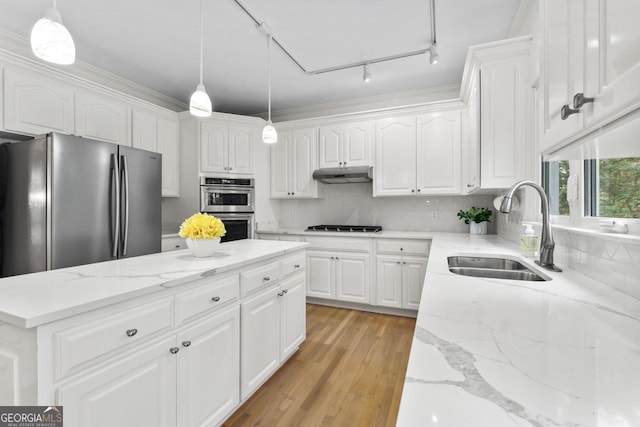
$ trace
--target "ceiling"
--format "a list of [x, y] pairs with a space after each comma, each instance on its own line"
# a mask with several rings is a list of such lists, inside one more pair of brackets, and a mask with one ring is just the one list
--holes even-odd
[[[186, 103], [199, 80], [199, 0], [58, 0], [57, 6], [75, 41], [78, 59]], [[427, 54], [370, 65], [372, 81], [364, 84], [361, 67], [315, 75], [307, 75], [277, 47], [272, 49], [272, 109], [279, 110], [413, 90], [422, 90], [447, 84], [460, 83], [467, 47], [505, 38], [521, 0], [435, 0], [437, 43], [442, 62], [430, 66]], [[429, 48], [431, 41], [430, 10], [428, 0], [268, 0], [240, 0], [257, 19], [269, 25], [275, 38], [308, 70], [326, 68]], [[203, 0], [205, 28], [204, 57], [204, 83], [213, 101], [215, 111], [252, 115], [264, 112], [267, 108], [267, 39], [254, 22], [233, 0]], [[0, 0], [0, 27], [28, 38], [33, 25], [51, 4], [48, 0]]]

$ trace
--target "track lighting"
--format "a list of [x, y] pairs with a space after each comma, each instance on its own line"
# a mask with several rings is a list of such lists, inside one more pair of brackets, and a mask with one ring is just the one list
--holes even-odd
[[440, 56], [437, 51], [437, 46], [435, 42], [429, 47], [429, 57], [430, 55], [429, 61], [431, 65], [436, 64], [440, 62]]
[[[268, 119], [267, 123], [263, 129], [262, 136], [264, 143], [269, 144], [277, 143], [278, 137], [276, 129], [272, 126], [271, 115], [271, 52], [272, 36], [270, 32], [267, 32], [268, 41]], [[264, 29], [269, 29], [264, 23], [262, 27]]]
[[212, 102], [206, 91], [206, 89], [203, 83], [203, 12], [202, 0], [200, 0], [200, 81], [196, 88], [196, 91], [191, 95], [190, 102], [190, 113], [195, 116], [200, 117], [210, 117], [212, 113]]
[[366, 84], [367, 83], [371, 81], [371, 74], [368, 68], [368, 64], [364, 64], [363, 67], [363, 80]]
[[56, 0], [53, 0], [52, 7], [47, 9], [43, 17], [36, 22], [32, 29], [30, 39], [33, 53], [39, 58], [48, 62], [64, 65], [74, 64], [76, 55], [74, 42], [72, 36], [62, 22], [62, 18], [60, 13], [56, 7]]

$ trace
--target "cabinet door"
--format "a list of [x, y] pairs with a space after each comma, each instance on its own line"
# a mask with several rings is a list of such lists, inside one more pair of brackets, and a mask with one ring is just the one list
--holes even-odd
[[399, 256], [386, 256], [378, 255], [376, 262], [376, 270], [377, 304], [383, 306], [395, 307], [400, 308], [402, 305], [402, 258]]
[[374, 128], [374, 121], [362, 121], [364, 122], [350, 123], [345, 124], [343, 128], [343, 154], [342, 156], [343, 166], [367, 166], [372, 165], [371, 155], [373, 142]]
[[497, 189], [508, 188], [516, 182], [524, 178], [524, 155], [527, 141], [526, 126], [525, 120], [530, 119], [531, 111], [527, 106], [530, 99], [530, 89], [525, 85], [529, 62], [528, 55], [519, 55], [508, 59], [491, 61], [482, 65], [481, 72], [481, 185], [483, 189]]
[[320, 126], [319, 133], [319, 168], [325, 168], [338, 167], [342, 166], [343, 159], [342, 154], [342, 145], [343, 147], [342, 133], [343, 129], [341, 125]]
[[255, 129], [249, 126], [229, 125], [229, 131], [228, 172], [238, 174], [253, 174], [252, 144], [255, 139]]
[[[559, 2], [552, 0], [547, 0], [541, 3], [543, 11], [544, 30], [544, 137], [541, 145], [543, 150], [551, 147], [575, 133], [583, 127], [583, 114], [573, 114], [565, 120], [561, 120], [561, 110], [564, 104], [572, 107], [574, 93], [584, 92], [584, 68], [583, 59], [585, 46], [584, 39], [584, 7], [586, 0]], [[482, 91], [482, 97], [486, 96], [484, 85]]]
[[264, 293], [246, 302], [241, 304], [241, 399], [244, 399], [274, 372], [279, 364], [280, 347], [279, 342], [280, 327], [279, 323], [280, 313], [280, 307], [278, 297], [279, 287], [274, 287]]
[[156, 152], [158, 136], [157, 121], [156, 115], [148, 111], [134, 109], [132, 113], [132, 143], [133, 147]]
[[480, 109], [479, 86], [479, 76], [476, 75], [471, 86], [468, 107], [463, 113], [462, 126], [462, 143], [464, 147], [462, 150], [462, 171], [461, 192], [466, 195], [473, 192], [480, 188]]
[[300, 198], [306, 198], [317, 197], [318, 192], [317, 187], [317, 181], [312, 178], [312, 173], [317, 167], [317, 155], [316, 128], [291, 130], [291, 160], [289, 164], [292, 176], [292, 196]]
[[240, 311], [238, 306], [200, 322], [177, 336], [180, 351], [177, 355], [178, 389], [177, 401], [178, 425], [188, 427], [192, 426], [219, 425], [239, 403], [240, 395], [239, 385], [240, 369]]
[[217, 172], [224, 173], [228, 172], [228, 126], [225, 124], [202, 122], [200, 125], [200, 172]]
[[335, 299], [336, 296], [334, 278], [334, 257], [330, 252], [307, 250], [307, 296], [329, 299]]
[[335, 253], [336, 263], [335, 273], [336, 283], [336, 300], [355, 302], [366, 304], [370, 304], [371, 270], [371, 254], [352, 254], [344, 252]]
[[281, 132], [278, 137], [279, 141], [270, 147], [270, 186], [271, 198], [289, 198], [291, 193], [290, 184], [289, 157], [289, 149], [291, 138], [291, 132]]
[[132, 427], [176, 426], [176, 361], [178, 354], [171, 354], [169, 349], [175, 346], [175, 335], [139, 349], [128, 356], [114, 354], [114, 363], [67, 382], [57, 390], [56, 403], [70, 409], [65, 412], [64, 423], [66, 427], [111, 427], [115, 426]]
[[280, 361], [282, 362], [292, 354], [306, 338], [306, 307], [305, 284], [305, 274], [299, 274], [281, 283], [281, 292], [286, 291], [280, 298]]
[[461, 158], [460, 147], [461, 143], [460, 130], [461, 123], [460, 111], [444, 111], [418, 115], [417, 120], [417, 157], [417, 192], [421, 194], [460, 194], [460, 168]]
[[179, 191], [179, 124], [177, 120], [161, 117], [157, 117], [157, 151], [162, 154], [162, 197], [179, 197]]
[[[585, 95], [597, 99], [594, 103], [591, 117], [587, 116], [587, 125], [608, 121], [616, 116], [638, 107], [640, 99], [640, 27], [637, 22], [640, 15], [640, 3], [636, 0], [586, 0], [585, 18], [586, 40], [599, 40], [599, 43], [586, 43], [586, 56], [585, 61], [586, 75]], [[587, 103], [586, 114], [590, 111]]]
[[28, 74], [18, 70], [8, 68], [4, 69], [4, 126], [6, 130], [35, 135], [51, 132], [58, 132], [68, 134], [74, 134], [74, 93], [72, 89], [64, 84], [33, 74]]
[[117, 144], [130, 146], [129, 109], [126, 104], [95, 94], [84, 92], [77, 92], [75, 102], [75, 135]]
[[402, 307], [404, 308], [417, 310], [419, 307], [426, 271], [428, 259], [424, 258], [420, 258], [404, 257], [402, 263]]
[[376, 120], [375, 148], [376, 147], [374, 175], [374, 196], [389, 195], [410, 195], [415, 193], [416, 175], [416, 121], [415, 116], [410, 116]]

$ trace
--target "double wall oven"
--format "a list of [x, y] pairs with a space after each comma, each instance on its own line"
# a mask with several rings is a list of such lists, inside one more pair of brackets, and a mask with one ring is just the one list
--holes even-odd
[[254, 222], [255, 196], [254, 179], [246, 178], [200, 177], [200, 212], [211, 214], [221, 219], [225, 226], [227, 233], [221, 240], [221, 242], [254, 238]]

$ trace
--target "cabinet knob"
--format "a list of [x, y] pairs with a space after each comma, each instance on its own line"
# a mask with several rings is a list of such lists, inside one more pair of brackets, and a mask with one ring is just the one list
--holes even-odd
[[171, 354], [175, 354], [179, 352], [179, 348], [177, 347], [171, 347], [169, 351], [170, 351]]
[[263, 281], [267, 282], [271, 280], [269, 276], [267, 276], [263, 278]]
[[234, 169], [231, 167], [228, 168], [229, 172], [230, 171]]
[[417, 192], [421, 192], [421, 189], [417, 189]]
[[405, 265], [406, 265], [406, 261], [403, 261], [402, 264]]
[[176, 244], [175, 247], [177, 249], [181, 248], [180, 247], [180, 244]]
[[573, 99], [573, 106], [575, 109], [579, 109], [583, 107], [585, 103], [593, 103], [595, 99], [596, 98], [590, 97], [592, 98], [586, 97], [585, 98], [584, 93], [576, 93]]
[[398, 265], [402, 263], [399, 261], [396, 262]]
[[285, 296], [284, 295], [284, 293], [282, 292], [280, 292], [276, 295], [279, 297]]
[[470, 183], [468, 184], [467, 185], [468, 188], [474, 187], [475, 186], [471, 183]]
[[296, 269], [300, 268], [300, 264], [295, 264], [294, 267]]
[[400, 247], [400, 251], [403, 251], [403, 247]]
[[126, 331], [126, 335], [129, 337], [132, 337], [136, 335], [138, 331], [137, 329], [133, 328], [134, 329], [129, 329]]
[[339, 166], [342, 166], [343, 163], [341, 162], [339, 162]]
[[287, 291], [286, 289], [282, 291], [283, 294], [287, 294], [288, 293], [288, 289]]
[[414, 193], [415, 193], [415, 189], [412, 189], [411, 192]]
[[561, 118], [562, 120], [566, 120], [570, 115], [574, 114], [579, 113], [579, 109], [571, 109], [568, 104], [563, 105], [563, 106], [561, 110]]
[[185, 340], [187, 341], [183, 341], [182, 344], [183, 347], [189, 347], [191, 345], [191, 341]]
[[211, 298], [211, 300], [212, 302], [216, 302], [220, 301], [220, 297], [219, 296], [215, 296]]
[[333, 260], [336, 258], [333, 256], [332, 256], [329, 258]]
[[222, 169], [227, 170], [228, 170], [228, 166], [227, 168], [226, 166]]

